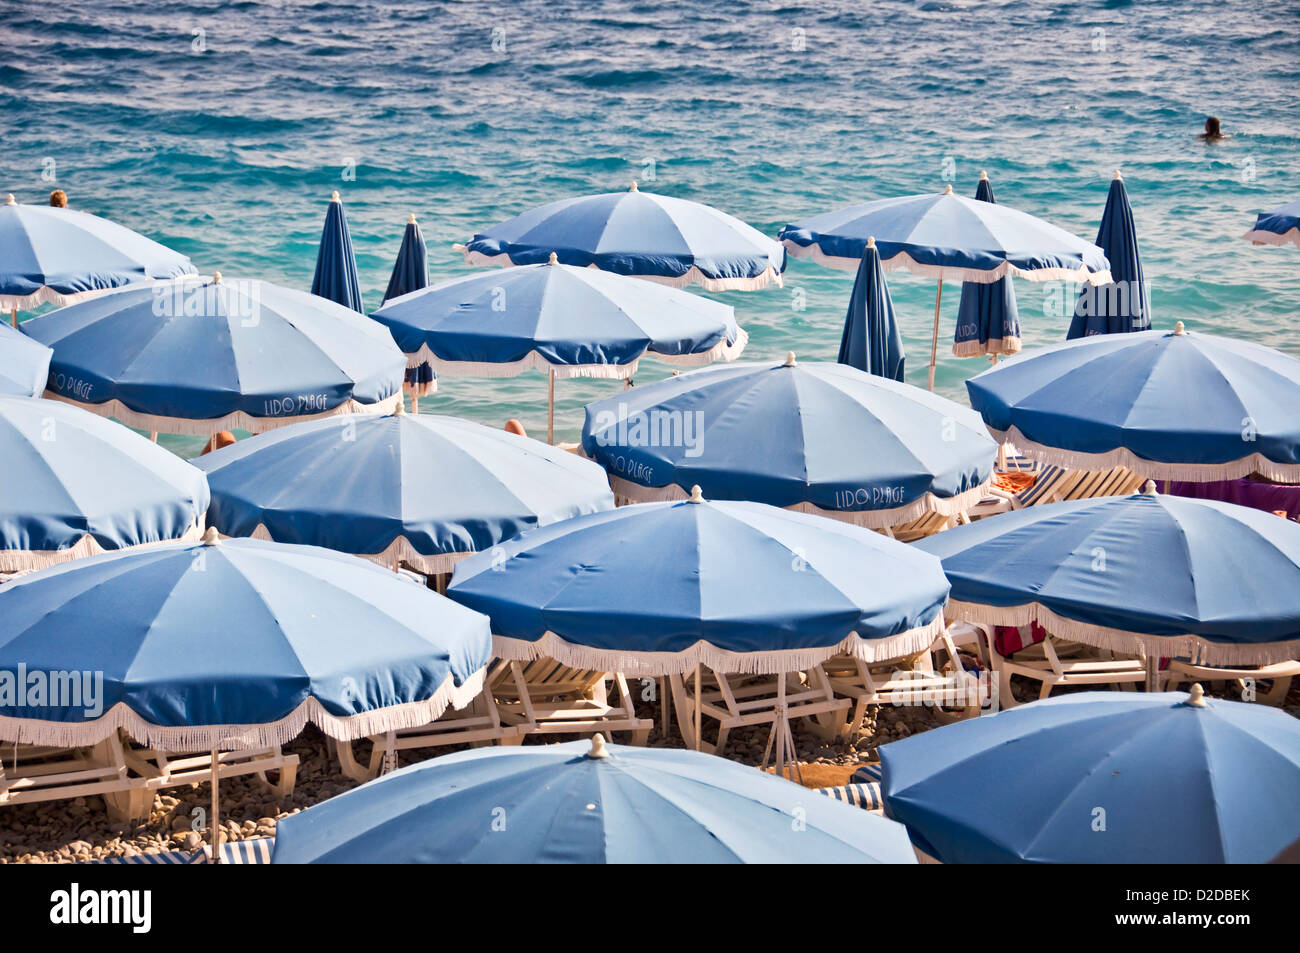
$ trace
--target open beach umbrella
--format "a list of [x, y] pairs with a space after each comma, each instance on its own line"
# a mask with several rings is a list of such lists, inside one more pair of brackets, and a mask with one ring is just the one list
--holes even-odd
[[386, 330], [366, 318], [318, 296], [256, 280], [223, 279], [219, 272], [211, 278], [191, 277], [146, 287], [121, 289], [24, 322], [22, 331], [54, 349], [47, 395], [149, 431], [207, 435], [237, 427], [254, 432], [312, 417], [355, 412], [389, 412], [400, 401], [405, 362]]
[[906, 824], [919, 850], [944, 863], [1079, 863], [1204, 864], [1269, 862], [1300, 839], [1300, 720], [1269, 706], [1206, 697], [1198, 684], [1188, 693], [1087, 692], [1061, 696], [926, 732], [880, 747], [886, 815]]
[[29, 338], [10, 326], [0, 323], [0, 395], [11, 396], [38, 397], [45, 390], [52, 353], [51, 349]]
[[338, 191], [334, 191], [328, 209], [319, 246], [311, 293], [330, 300], [359, 313], [364, 313], [355, 258], [346, 218]]
[[[995, 363], [999, 354], [1016, 354], [1021, 349], [1020, 330], [1016, 299], [1010, 278], [1004, 277], [992, 283], [963, 282], [954, 337], [953, 354], [959, 357], [990, 355]], [[987, 174], [982, 171], [975, 195], [977, 201], [995, 203], [995, 197]]]
[[901, 268], [938, 280], [929, 380], [932, 391], [943, 280], [990, 283], [1011, 274], [1035, 281], [1071, 280], [1104, 283], [1109, 281], [1109, 265], [1101, 249], [1056, 226], [1009, 207], [954, 195], [950, 184], [944, 192], [890, 198], [857, 205], [785, 226], [778, 236], [791, 254], [844, 270], [856, 269], [869, 236], [875, 239], [885, 271]]
[[898, 381], [904, 380], [904, 347], [874, 241], [869, 239], [858, 270], [851, 296], [837, 361], [878, 376]]
[[208, 523], [227, 536], [250, 536], [320, 546], [359, 555], [390, 567], [403, 562], [424, 573], [449, 573], [457, 561], [477, 551], [486, 550], [528, 528], [614, 507], [614, 500], [602, 468], [569, 453], [514, 434], [451, 417], [405, 414], [399, 404], [396, 414], [327, 419], [289, 426], [233, 444], [199, 458], [195, 464], [206, 472], [214, 494]]
[[1154, 330], [1121, 335], [1099, 335], [1049, 346], [987, 371], [966, 382], [971, 404], [997, 440], [1012, 442], [1021, 453], [1047, 463], [1078, 469], [1107, 469], [1118, 465], [1160, 480], [1221, 481], [1257, 473], [1279, 482], [1300, 483], [1300, 362], [1264, 345], [1185, 330], [1180, 320], [1171, 332]]
[[476, 235], [467, 245], [454, 246], [470, 264], [520, 265], [544, 263], [554, 251], [562, 264], [593, 268], [681, 287], [695, 283], [710, 291], [759, 289], [774, 281], [780, 286], [786, 262], [785, 252], [778, 243], [745, 223], [710, 206], [672, 197], [639, 191], [634, 181], [629, 191], [574, 197], [538, 207]]
[[617, 495], [626, 500], [643, 501], [684, 498], [692, 485], [699, 484], [710, 499], [748, 500], [809, 512], [881, 530], [934, 512], [951, 516], [967, 510], [985, 495], [997, 452], [974, 413], [935, 394], [838, 363], [799, 363], [791, 352], [783, 363], [748, 362], [698, 370], [648, 385], [588, 405], [582, 439], [583, 453], [605, 466]]
[[210, 496], [205, 476], [193, 466], [127, 428], [66, 404], [26, 397], [0, 397], [0, 572], [26, 571], [106, 551], [177, 539], [198, 539]]
[[1091, 335], [1122, 333], [1150, 330], [1151, 316], [1148, 290], [1140, 258], [1132, 210], [1120, 172], [1116, 170], [1110, 189], [1097, 236], [1097, 245], [1103, 249], [1111, 266], [1112, 283], [1086, 286], [1079, 293], [1067, 340]]
[[1188, 657], [1193, 664], [1214, 666], [1263, 665], [1294, 659], [1300, 651], [1300, 525], [1269, 513], [1228, 503], [1157, 494], [1150, 480], [1142, 493], [1034, 506], [950, 529], [912, 545], [941, 559], [952, 589], [948, 615], [978, 624], [1018, 626], [1035, 621], [1060, 637], [1115, 651], [1157, 657]]
[[1256, 245], [1282, 245], [1288, 242], [1300, 246], [1300, 199], [1282, 205], [1270, 211], [1259, 213], [1254, 227], [1242, 237]]
[[384, 302], [424, 288], [429, 284], [428, 271], [427, 248], [414, 214], [411, 214], [405, 229], [394, 267], [384, 297]]
[[392, 301], [371, 315], [389, 329], [411, 368], [428, 363], [440, 375], [511, 377], [533, 368], [548, 372], [549, 435], [553, 437], [553, 391], [555, 378], [589, 377], [627, 379], [635, 373], [640, 359], [647, 351], [668, 362], [690, 367], [738, 357], [748, 340], [746, 333], [736, 324], [732, 307], [672, 288], [654, 287], [619, 275], [559, 263], [552, 252], [549, 262], [510, 269], [504, 273], [476, 274], [444, 282]]
[[95, 698], [63, 692], [0, 691], [0, 740], [67, 748], [94, 745], [122, 729], [143, 745], [175, 752], [212, 751], [250, 749], [283, 745], [311, 722], [336, 740], [345, 741], [428, 724], [449, 706], [464, 707], [479, 693], [491, 651], [489, 621], [406, 579], [359, 559], [322, 549], [248, 540], [220, 540], [211, 528], [201, 543], [175, 543], [81, 560], [22, 577], [0, 588], [0, 687], [32, 682], [33, 673], [96, 673]]
[[88, 213], [42, 205], [19, 205], [11, 193], [0, 210], [0, 310], [11, 312], [12, 323], [17, 324], [16, 312], [45, 303], [67, 304], [109, 289], [145, 280], [193, 274], [195, 269], [186, 257], [123, 226]]
[[916, 857], [902, 826], [774, 776], [722, 758], [690, 751], [607, 745], [599, 733], [589, 742], [462, 751], [412, 765], [279, 822], [272, 863], [588, 863], [768, 863], [915, 863]]

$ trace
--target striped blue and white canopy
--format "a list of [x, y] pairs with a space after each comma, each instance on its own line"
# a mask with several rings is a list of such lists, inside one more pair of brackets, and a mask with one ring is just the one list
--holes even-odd
[[1259, 213], [1255, 226], [1242, 237], [1257, 245], [1281, 245], [1290, 242], [1300, 247], [1300, 199], [1280, 206], [1270, 211]]

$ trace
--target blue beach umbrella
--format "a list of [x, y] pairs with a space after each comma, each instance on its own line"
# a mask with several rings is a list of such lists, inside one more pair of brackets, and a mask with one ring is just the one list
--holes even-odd
[[336, 418], [293, 425], [242, 441], [199, 458], [195, 463], [206, 472], [214, 494], [208, 522], [224, 534], [322, 546], [366, 557], [389, 567], [401, 561], [425, 573], [450, 572], [456, 561], [474, 552], [488, 549], [526, 529], [613, 507], [614, 501], [603, 471], [591, 462], [533, 440], [452, 417], [404, 414], [399, 404], [396, 415]]
[[628, 192], [609, 193], [565, 199], [533, 209], [474, 236], [468, 244], [455, 246], [470, 264], [520, 265], [545, 263], [553, 251], [562, 263], [644, 278], [679, 288], [695, 282], [710, 291], [759, 289], [774, 281], [780, 286], [787, 256], [779, 244], [747, 224], [708, 205], [638, 190], [635, 181]]
[[1097, 237], [1097, 245], [1103, 249], [1111, 265], [1112, 283], [1082, 288], [1066, 339], [1073, 339], [1090, 335], [1134, 332], [1148, 330], [1152, 326], [1148, 291], [1140, 258], [1132, 210], [1121, 175], [1117, 169], [1111, 185]]
[[1074, 280], [1100, 284], [1109, 281], [1109, 265], [1101, 249], [1056, 226], [1009, 207], [954, 195], [950, 184], [944, 192], [885, 199], [854, 206], [785, 226], [778, 236], [791, 254], [844, 270], [856, 269], [869, 237], [875, 238], [884, 270], [902, 268], [938, 280], [928, 387], [933, 390], [943, 280], [990, 283], [1010, 274], [1034, 281]]
[[907, 825], [918, 848], [944, 863], [1083, 863], [1202, 864], [1269, 862], [1300, 839], [1300, 720], [1268, 706], [1208, 698], [1194, 685], [1191, 693], [1088, 692], [1057, 697], [918, 734], [880, 748], [886, 813]]
[[383, 303], [406, 294], [425, 288], [429, 283], [428, 272], [427, 248], [414, 214], [411, 214], [405, 229], [394, 267], [384, 297]]
[[25, 336], [15, 329], [0, 323], [0, 395], [11, 396], [38, 397], [45, 390], [52, 353], [51, 349]]
[[976, 376], [966, 383], [972, 404], [996, 439], [1011, 441], [1021, 452], [1047, 463], [1079, 469], [1105, 469], [1119, 465], [1155, 479], [1202, 482], [1234, 479], [1257, 473], [1277, 482], [1300, 483], [1300, 361], [1259, 344], [1185, 330], [1181, 321], [1172, 330], [1095, 336], [1042, 348]]
[[1266, 512], [1232, 504], [1157, 494], [1149, 480], [1143, 493], [1034, 506], [952, 529], [916, 542], [915, 547], [940, 558], [952, 588], [948, 615], [984, 625], [1024, 625], [1034, 620], [1061, 637], [1125, 653], [1190, 658], [1195, 665], [1262, 665], [1296, 658], [1300, 647], [1300, 525]]
[[207, 482], [200, 470], [124, 427], [66, 404], [26, 397], [0, 397], [0, 573], [29, 570], [96, 553], [174, 539], [198, 539], [209, 498]]
[[904, 379], [904, 351], [901, 333], [895, 320], [894, 311], [874, 241], [869, 240], [861, 261], [851, 296], [838, 358], [839, 362], [881, 377], [899, 381]]
[[429, 723], [451, 705], [462, 708], [478, 693], [491, 651], [489, 621], [406, 579], [364, 561], [323, 549], [249, 540], [220, 540], [211, 528], [200, 543], [172, 543], [80, 560], [19, 578], [0, 589], [0, 686], [20, 673], [92, 672], [102, 676], [98, 697], [88, 706], [62, 695], [0, 692], [0, 735], [4, 740], [69, 747], [94, 745], [122, 728], [142, 744], [174, 751], [256, 748], [284, 744], [311, 722], [336, 739], [349, 740]]
[[844, 651], [868, 660], [893, 658], [925, 650], [942, 630], [947, 584], [935, 558], [865, 529], [753, 503], [705, 502], [696, 489], [689, 501], [626, 506], [533, 530], [458, 564], [447, 595], [492, 617], [497, 656], [521, 661], [543, 655], [571, 666], [649, 676], [682, 673], [702, 664], [719, 671], [772, 674], [808, 668]]
[[353, 412], [390, 412], [400, 398], [405, 361], [387, 332], [370, 320], [322, 298], [262, 281], [227, 279], [217, 273], [210, 279], [197, 277], [120, 290], [24, 322], [23, 332], [53, 348], [48, 395], [145, 430], [207, 435], [236, 427], [255, 432], [310, 417]]
[[1254, 228], [1243, 235], [1244, 239], [1251, 241], [1254, 245], [1281, 245], [1289, 242], [1300, 247], [1300, 199], [1280, 206], [1270, 211], [1259, 213]]
[[364, 313], [355, 258], [346, 218], [338, 191], [333, 191], [322, 232], [311, 290], [312, 294], [320, 296], [359, 313]]
[[50, 206], [17, 204], [11, 193], [0, 210], [0, 310], [15, 312], [45, 303], [67, 304], [112, 288], [141, 281], [191, 274], [195, 271], [188, 258], [123, 226], [88, 213]]
[[630, 379], [647, 350], [663, 360], [686, 366], [706, 364], [717, 359], [734, 360], [749, 339], [735, 321], [733, 308], [677, 289], [655, 287], [618, 275], [559, 263], [552, 252], [549, 262], [510, 269], [506, 273], [477, 274], [448, 281], [396, 299], [371, 315], [389, 329], [411, 368], [428, 364], [440, 375], [511, 377], [530, 369], [546, 370], [551, 379], [578, 377]]
[[972, 411], [926, 391], [837, 363], [798, 363], [791, 352], [784, 363], [741, 363], [699, 370], [652, 384], [588, 405], [582, 440], [584, 453], [606, 467], [617, 495], [628, 500], [680, 499], [697, 483], [710, 499], [748, 500], [809, 512], [881, 530], [934, 512], [952, 516], [974, 505], [986, 492], [997, 450]]
[[[989, 355], [1012, 354], [1019, 352], [1021, 345], [1017, 303], [1010, 279], [1005, 277], [991, 283], [963, 282], [952, 354], [959, 357]], [[995, 203], [994, 193], [986, 173], [982, 171], [975, 197], [977, 201]]]
[[[904, 828], [870, 813], [816, 794], [789, 781], [728, 760], [696, 752], [607, 745], [598, 734], [591, 742], [458, 752], [404, 768], [280, 822], [272, 862], [279, 864], [312, 863], [590, 863], [768, 863], [916, 863]], [[504, 826], [494, 825], [494, 816], [509, 819]]]

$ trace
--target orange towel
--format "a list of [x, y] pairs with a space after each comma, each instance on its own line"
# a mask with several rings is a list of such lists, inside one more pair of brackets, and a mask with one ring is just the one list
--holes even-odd
[[1036, 483], [1036, 476], [1030, 473], [1019, 471], [995, 472], [992, 485], [999, 489], [1012, 494], [1019, 493]]

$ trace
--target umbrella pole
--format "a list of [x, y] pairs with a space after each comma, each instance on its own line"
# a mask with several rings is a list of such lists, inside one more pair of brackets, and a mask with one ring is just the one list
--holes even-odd
[[211, 862], [215, 864], [221, 862], [221, 837], [219, 795], [219, 772], [220, 764], [219, 753], [217, 749], [211, 749], [211, 811], [210, 815], [212, 858]]
[[150, 436], [151, 441], [156, 444], [158, 439], [158, 431], [151, 431]]
[[697, 663], [695, 670], [694, 737], [694, 747], [697, 752], [701, 750], [702, 715], [701, 710], [701, 666]]
[[554, 399], [555, 373], [553, 367], [548, 370], [548, 444], [554, 445]]
[[17, 312], [17, 308], [16, 307], [11, 310], [11, 324], [16, 330], [18, 326]]
[[930, 362], [929, 367], [929, 382], [928, 389], [933, 392], [935, 379], [937, 352], [937, 342], [940, 319], [940, 307], [943, 283], [940, 277], [937, 287]]

